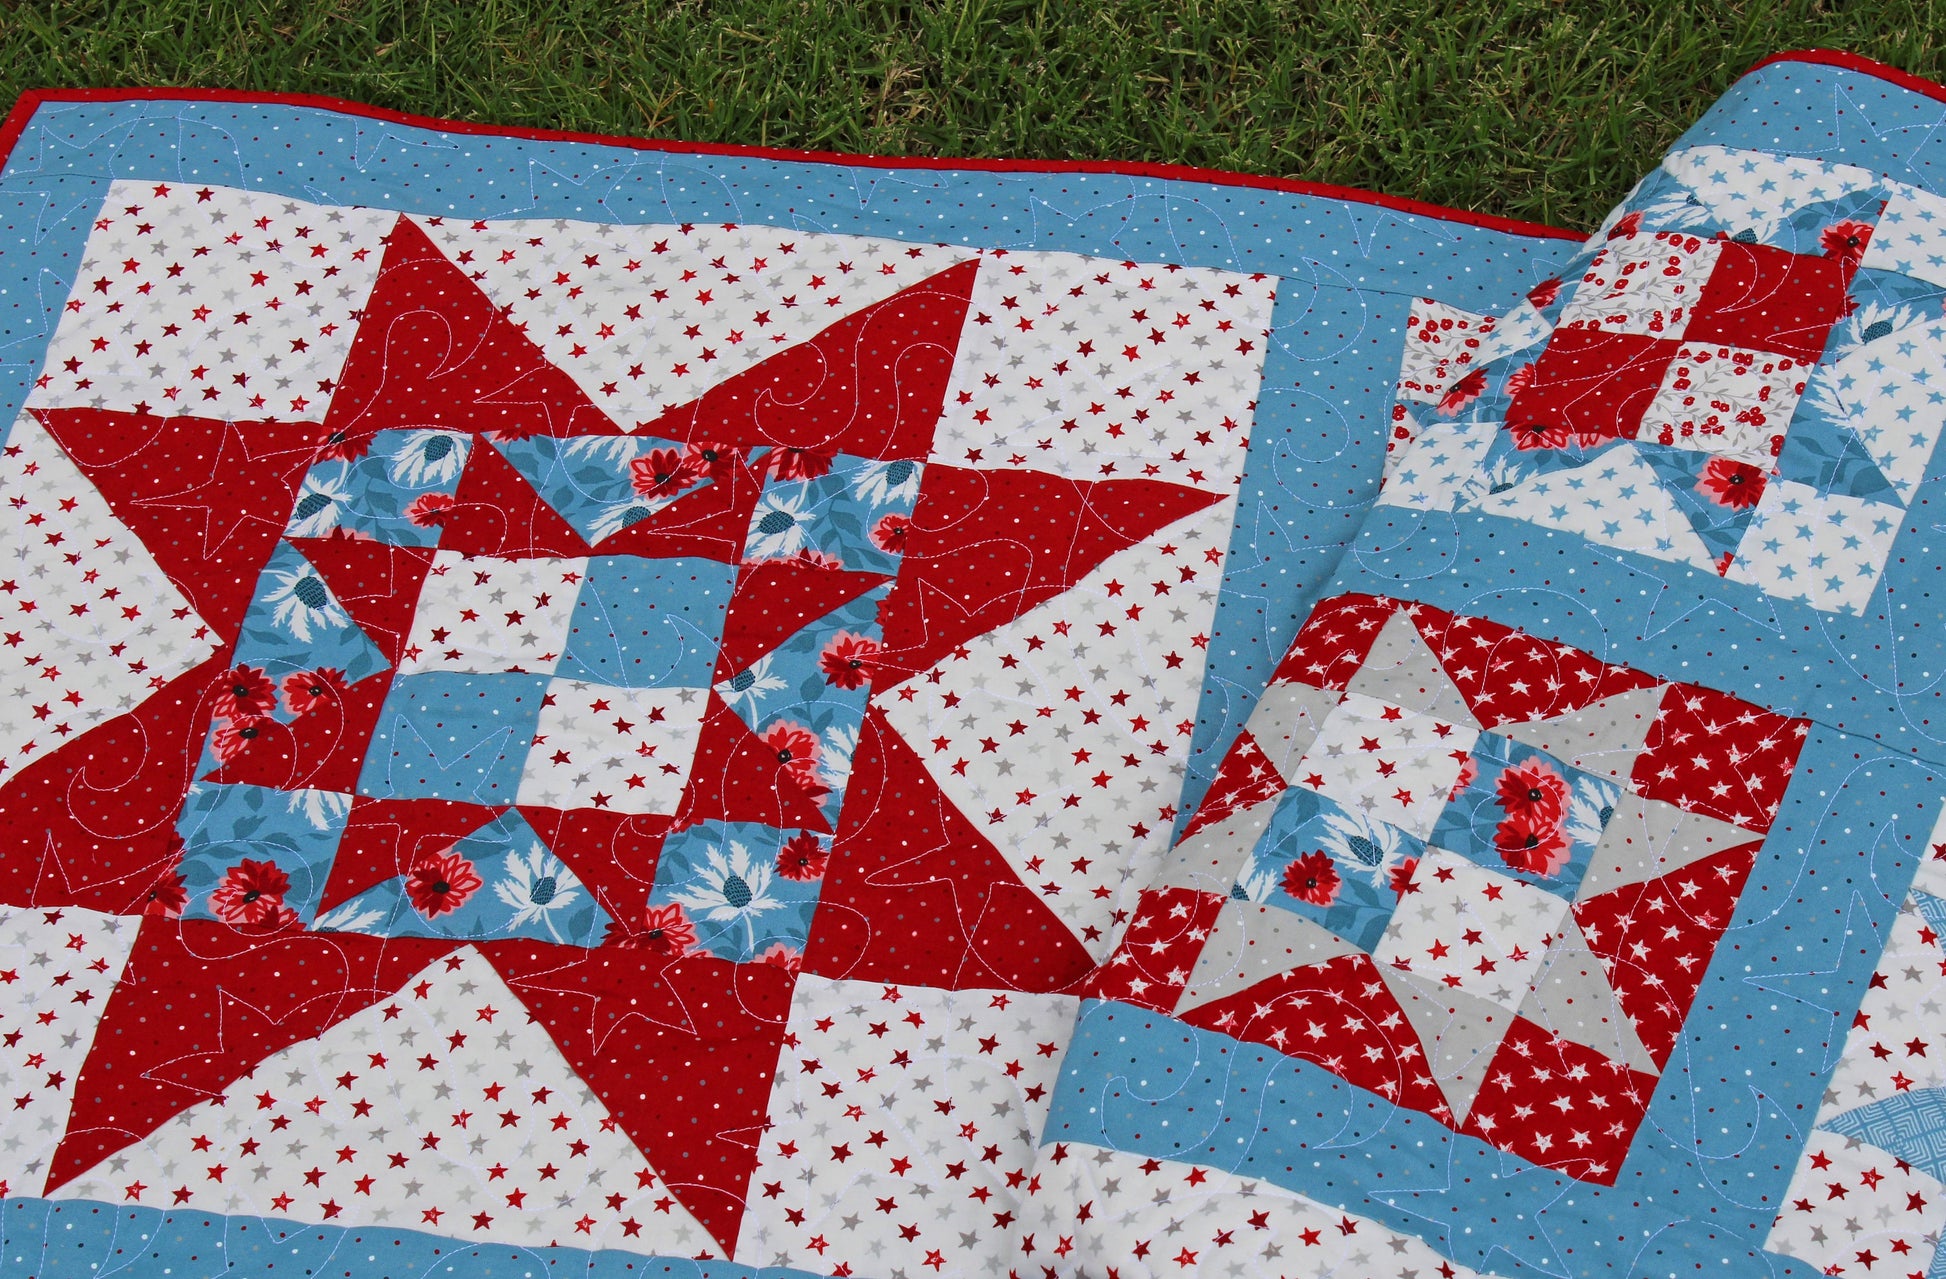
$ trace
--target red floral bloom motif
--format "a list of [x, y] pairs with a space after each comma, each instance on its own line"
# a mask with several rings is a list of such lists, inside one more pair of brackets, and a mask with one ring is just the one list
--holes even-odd
[[1606, 238], [1613, 239], [1632, 235], [1639, 231], [1643, 215], [1639, 210], [1628, 214], [1617, 221], [1607, 234]]
[[276, 705], [276, 687], [262, 669], [239, 664], [224, 676], [212, 705], [213, 715], [218, 718], [234, 719], [267, 715]]
[[183, 878], [178, 870], [172, 869], [166, 873], [163, 879], [150, 889], [144, 901], [142, 912], [145, 916], [169, 919], [180, 918], [188, 902], [188, 895]]
[[1477, 762], [1469, 755], [1463, 762], [1461, 768], [1449, 793], [1448, 802], [1453, 802], [1478, 776]]
[[342, 672], [333, 668], [320, 668], [313, 671], [296, 672], [286, 676], [282, 683], [282, 690], [285, 706], [293, 715], [302, 716], [326, 705], [341, 704], [347, 688]]
[[459, 909], [483, 883], [472, 862], [450, 850], [444, 854], [428, 853], [417, 859], [407, 876], [405, 887], [412, 906], [428, 919]]
[[343, 431], [327, 432], [320, 439], [317, 460], [352, 461], [364, 456], [370, 440], [349, 438]]
[[1540, 759], [1531, 759], [1503, 770], [1496, 784], [1496, 798], [1509, 815], [1531, 818], [1537, 822], [1559, 824], [1565, 815], [1569, 798], [1569, 787], [1560, 774]]
[[766, 460], [770, 471], [777, 479], [800, 480], [817, 478], [829, 473], [837, 450], [789, 447], [773, 448]]
[[907, 535], [913, 521], [907, 516], [893, 512], [881, 518], [874, 526], [870, 534], [872, 542], [882, 551], [888, 554], [904, 555]]
[[816, 770], [818, 751], [817, 738], [808, 729], [786, 720], [779, 720], [763, 732], [760, 739], [776, 753], [779, 764], [799, 783], [816, 786]]
[[1820, 243], [1825, 256], [1854, 264], [1862, 260], [1874, 229], [1870, 224], [1845, 218], [1824, 228], [1820, 235]]
[[783, 878], [795, 881], [808, 881], [822, 878], [828, 866], [829, 853], [815, 836], [807, 832], [802, 832], [786, 843], [780, 850], [777, 858], [776, 871]]
[[1341, 885], [1341, 880], [1330, 857], [1321, 850], [1302, 856], [1287, 867], [1282, 882], [1285, 892], [1299, 900], [1317, 906], [1329, 906], [1335, 899]]
[[686, 447], [685, 462], [695, 475], [716, 480], [727, 480], [741, 462], [743, 450], [727, 445], [712, 443], [693, 443]]
[[1507, 396], [1511, 397], [1516, 396], [1530, 388], [1536, 378], [1535, 365], [1530, 362], [1513, 371], [1509, 376], [1504, 389]]
[[228, 764], [242, 756], [253, 741], [259, 738], [271, 722], [267, 717], [254, 715], [231, 720], [216, 720], [211, 740], [211, 751], [221, 763]]
[[1557, 278], [1550, 278], [1537, 285], [1526, 294], [1527, 300], [1537, 308], [1544, 308], [1549, 305], [1558, 297], [1561, 287], [1561, 281]]
[[696, 929], [680, 904], [672, 904], [665, 906], [648, 906], [645, 918], [644, 930], [628, 940], [630, 945], [674, 958], [681, 958], [697, 943]]
[[1767, 482], [1766, 473], [1758, 467], [1723, 457], [1713, 457], [1708, 461], [1695, 489], [1719, 505], [1740, 510], [1757, 505]]
[[1476, 369], [1467, 374], [1451, 387], [1439, 402], [1437, 409], [1443, 416], [1457, 413], [1481, 395], [1486, 383], [1485, 370]]
[[418, 527], [429, 527], [442, 524], [448, 512], [457, 505], [456, 498], [447, 493], [430, 492], [417, 496], [404, 512], [410, 523]]
[[790, 973], [796, 973], [801, 970], [803, 958], [802, 954], [792, 949], [783, 943], [779, 942], [774, 944], [759, 957], [758, 962], [779, 967]]
[[1393, 892], [1400, 897], [1418, 891], [1414, 880], [1419, 862], [1417, 857], [1406, 859], [1390, 871], [1390, 886]]
[[1558, 818], [1551, 819], [1532, 811], [1509, 814], [1496, 828], [1493, 842], [1506, 864], [1515, 869], [1542, 876], [1550, 876], [1558, 872], [1568, 861], [1570, 849]]
[[227, 871], [210, 898], [210, 909], [222, 920], [233, 925], [262, 925], [279, 923], [286, 911], [284, 896], [290, 889], [290, 880], [287, 874], [273, 862], [244, 859]]
[[634, 490], [644, 496], [672, 498], [696, 482], [700, 478], [685, 455], [673, 449], [653, 449], [645, 456], [634, 459], [630, 464], [631, 483]]
[[362, 530], [354, 529], [343, 526], [335, 526], [325, 536], [325, 540], [364, 542], [373, 542], [377, 540], [373, 535]]
[[1513, 436], [1516, 449], [1520, 450], [1555, 449], [1567, 447], [1576, 437], [1565, 425], [1536, 421], [1529, 421], [1524, 423], [1509, 424], [1508, 429]]
[[882, 649], [880, 643], [867, 637], [840, 631], [826, 646], [820, 657], [821, 671], [826, 681], [838, 688], [852, 690], [863, 686], [870, 680], [872, 663]]

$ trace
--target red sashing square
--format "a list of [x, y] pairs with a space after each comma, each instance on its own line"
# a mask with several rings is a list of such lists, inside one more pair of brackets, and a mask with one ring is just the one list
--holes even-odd
[[1796, 254], [1771, 246], [1726, 242], [1693, 312], [1686, 336], [1690, 342], [1715, 342], [1791, 356], [1809, 362], [1816, 362], [1824, 350], [1829, 327], [1851, 309], [1847, 289], [1855, 267], [1844, 259]]
[[1641, 335], [1574, 328], [1558, 330], [1515, 394], [1508, 411], [1507, 425], [1520, 448], [1560, 448], [1572, 443], [1591, 444], [1612, 439], [1633, 439], [1679, 345], [1675, 341]]
[[1525, 1018], [1516, 1017], [1497, 1051], [1462, 1130], [1543, 1166], [1553, 1167], [1581, 1180], [1612, 1185], [1653, 1095], [1655, 1079], [1609, 1059], [1593, 1049], [1558, 1037]]
[[1635, 764], [1630, 782], [1638, 793], [1698, 813], [1729, 821], [1757, 833], [1767, 833], [1783, 796], [1809, 724], [1765, 711], [1724, 693], [1697, 685], [1677, 684], [1666, 690], [1660, 713]]

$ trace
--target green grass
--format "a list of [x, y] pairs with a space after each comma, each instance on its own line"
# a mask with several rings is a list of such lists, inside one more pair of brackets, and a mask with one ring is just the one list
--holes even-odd
[[690, 0], [624, 5], [581, 0], [348, 0], [255, 4], [224, 0], [0, 0], [0, 93], [36, 86], [175, 85], [324, 93], [414, 112], [496, 124], [887, 154], [1175, 162], [1333, 183], [1562, 225], [1589, 227], [1739, 73], [1768, 52], [1814, 45], [1847, 49], [1931, 78], [1946, 76], [1946, 0], [1684, 4], [1653, 0], [1448, 0], [1444, 5], [1393, 0], [938, 0], [904, 4], [823, 0]]

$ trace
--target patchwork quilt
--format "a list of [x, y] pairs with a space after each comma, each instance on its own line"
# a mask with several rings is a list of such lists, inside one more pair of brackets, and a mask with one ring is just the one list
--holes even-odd
[[1693, 127], [1591, 237], [1300, 183], [1162, 168], [879, 160], [522, 133], [406, 118], [330, 100], [171, 91], [28, 94], [0, 132], [0, 1099], [0, 1274], [988, 1277], [1946, 1275], [1946, 557], [1938, 444], [1946, 402], [1946, 90], [1842, 54], [1800, 53], [1761, 64]]

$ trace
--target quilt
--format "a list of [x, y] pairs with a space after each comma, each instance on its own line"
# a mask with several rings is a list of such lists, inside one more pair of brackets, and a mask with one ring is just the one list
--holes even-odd
[[27, 1275], [1177, 1277], [1946, 1274], [1946, 794], [1935, 445], [1946, 420], [1946, 179], [1938, 170], [1946, 91], [1842, 54], [1800, 53], [1759, 65], [1693, 127], [1592, 237], [1301, 183], [1155, 167], [883, 160], [539, 134], [426, 121], [329, 100], [179, 91], [28, 94], [0, 132], [0, 1098], [0, 1273]]

